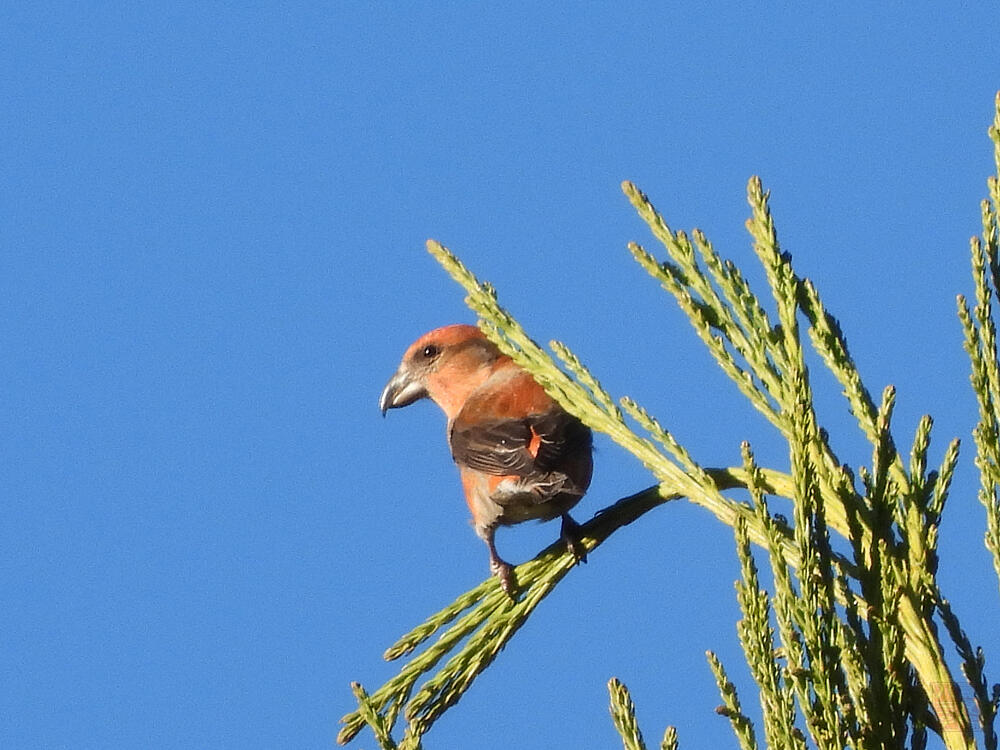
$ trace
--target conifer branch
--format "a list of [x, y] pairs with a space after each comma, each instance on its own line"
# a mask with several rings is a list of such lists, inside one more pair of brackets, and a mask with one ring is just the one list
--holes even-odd
[[989, 199], [982, 202], [982, 236], [971, 238], [971, 251], [976, 305], [971, 311], [963, 295], [958, 297], [959, 315], [965, 335], [965, 346], [972, 366], [971, 381], [979, 406], [979, 422], [973, 434], [978, 454], [976, 463], [980, 471], [980, 500], [986, 510], [985, 544], [991, 554], [996, 575], [1000, 585], [1000, 361], [998, 357], [997, 336], [993, 313], [993, 300], [1000, 289], [1000, 173], [1000, 93], [997, 94], [995, 119], [988, 131], [994, 146], [995, 174], [988, 179]]
[[[493, 576], [463, 595], [402, 637], [385, 651], [386, 661], [409, 655], [437, 634], [437, 641], [427, 647], [402, 668], [399, 674], [359, 703], [359, 709], [344, 716], [338, 742], [346, 745], [370, 720], [373, 709], [390, 732], [402, 712], [408, 722], [407, 735], [417, 740], [427, 732], [444, 711], [455, 704], [523, 624], [538, 605], [572, 569], [576, 562], [559, 539], [543, 550], [533, 559], [515, 568], [522, 598], [513, 603]], [[588, 556], [617, 530], [633, 522], [652, 509], [681, 495], [665, 484], [651, 487], [616, 502], [579, 527], [580, 543]], [[706, 479], [721, 491], [746, 487], [746, 475], [742, 469], [705, 470]], [[765, 472], [757, 480], [771, 492], [788, 484], [779, 472]], [[790, 532], [786, 531], [778, 543], [791, 547]], [[746, 507], [740, 503], [733, 503], [734, 520]], [[456, 649], [456, 653], [434, 674], [441, 660]], [[753, 524], [759, 528], [761, 523], [754, 517]]]
[[610, 709], [615, 727], [623, 741], [624, 750], [646, 750], [646, 746], [644, 741], [635, 716], [635, 707], [628, 690], [626, 686], [616, 678], [612, 678], [608, 684], [610, 696]]
[[[750, 181], [748, 196], [753, 213], [748, 225], [778, 310], [778, 323], [759, 339], [768, 347], [767, 363], [777, 369], [780, 386], [768, 391], [767, 409], [761, 408], [763, 393], [750, 398], [790, 443], [799, 562], [782, 553], [782, 559], [798, 567], [802, 598], [811, 603], [812, 620], [797, 620], [812, 657], [831, 661], [838, 620], [831, 606], [831, 592], [843, 596], [850, 586], [835, 586], [831, 558], [816, 550], [813, 541], [823, 542], [828, 524], [853, 543], [858, 564], [877, 559], [882, 566], [877, 582], [869, 577], [869, 594], [887, 595], [907, 616], [898, 619], [908, 661], [917, 670], [922, 683], [937, 686], [930, 701], [943, 723], [958, 730], [945, 738], [949, 746], [964, 747], [971, 739], [971, 725], [933, 629], [914, 611], [936, 590], [932, 575], [928, 575], [928, 551], [935, 543], [936, 524], [923, 524], [932, 514], [896, 450], [889, 427], [894, 392], [887, 388], [882, 409], [876, 409], [847, 353], [847, 345], [834, 319], [825, 311], [813, 284], [794, 275], [790, 257], [780, 251], [765, 193], [756, 178]], [[840, 466], [817, 422], [799, 335], [798, 312], [810, 322], [810, 338], [821, 357], [841, 383], [862, 431], [875, 447], [875, 471], [868, 476], [866, 497], [858, 494], [848, 473]], [[706, 320], [690, 313], [701, 309], [691, 291], [705, 287], [680, 235], [672, 233], [648, 199], [629, 182], [622, 187], [672, 259], [660, 265], [645, 251], [637, 259], [670, 290], [689, 314], [702, 338], [706, 340]], [[834, 745], [847, 731], [832, 704], [838, 685], [812, 680], [812, 709], [821, 710], [825, 719], [813, 710], [816, 734], [827, 736]], [[760, 367], [761, 356], [735, 363], [718, 339], [709, 349], [745, 394], [751, 381], [762, 384], [774, 378]], [[721, 316], [734, 322], [740, 317], [727, 309], [713, 312], [716, 330], [732, 330], [733, 326], [717, 322]], [[843, 682], [843, 675], [836, 670], [823, 672], [830, 680]], [[921, 468], [919, 444], [914, 468]], [[942, 490], [934, 502], [943, 503], [946, 493]], [[929, 439], [929, 421], [921, 440]], [[851, 692], [841, 683], [842, 693]]]
[[[581, 527], [582, 547], [591, 553], [615, 531], [669, 500], [684, 496], [733, 528], [742, 573], [736, 592], [743, 615], [737, 631], [760, 694], [765, 739], [769, 747], [867, 748], [924, 747], [929, 728], [951, 749], [975, 747], [970, 717], [945, 656], [938, 623], [955, 645], [975, 701], [986, 750], [998, 750], [994, 724], [1000, 705], [1000, 686], [989, 687], [983, 650], [973, 648], [936, 580], [938, 530], [959, 455], [957, 439], [948, 443], [937, 470], [929, 470], [933, 421], [921, 419], [906, 457], [899, 450], [891, 428], [896, 390], [887, 386], [877, 404], [860, 376], [836, 319], [826, 310], [813, 283], [796, 275], [789, 255], [781, 249], [763, 186], [756, 177], [747, 185], [751, 216], [746, 225], [766, 276], [771, 303], [764, 304], [732, 262], [722, 259], [703, 232], [674, 232], [638, 187], [624, 182], [623, 190], [669, 256], [662, 262], [635, 242], [628, 246], [635, 260], [675, 298], [719, 365], [788, 443], [790, 472], [784, 473], [759, 467], [745, 442], [742, 468], [704, 468], [657, 419], [631, 398], [615, 399], [566, 345], [552, 341], [549, 355], [500, 304], [493, 286], [479, 281], [448, 249], [430, 240], [427, 249], [467, 292], [467, 304], [478, 314], [482, 331], [572, 414], [638, 458], [659, 483], [600, 512]], [[412, 750], [442, 713], [453, 706], [572, 567], [574, 560], [560, 540], [517, 569], [521, 598], [512, 602], [493, 578], [464, 594], [387, 649], [386, 659], [410, 657], [398, 675], [370, 695], [355, 684], [358, 709], [345, 717], [339, 741], [347, 742], [368, 724], [383, 749]], [[986, 510], [986, 543], [1000, 578], [1000, 362], [993, 306], [1000, 279], [1000, 93], [991, 133], [998, 168], [982, 206], [983, 234], [971, 242], [975, 304], [959, 297], [959, 308], [980, 420], [974, 432], [981, 481], [979, 496]], [[847, 406], [871, 448], [871, 464], [852, 470], [839, 461], [816, 414], [803, 335], [840, 384]], [[742, 750], [757, 750], [754, 728], [718, 658], [708, 654], [724, 702], [717, 711], [729, 718]], [[609, 685], [613, 718], [627, 750], [645, 748], [627, 688], [614, 679]], [[750, 545], [762, 547], [770, 562], [774, 593], [765, 592]], [[768, 496], [784, 497], [793, 504], [793, 524], [770, 512]], [[748, 490], [751, 502], [736, 501], [724, 493], [737, 487]], [[391, 735], [401, 714], [407, 723], [398, 746]], [[676, 732], [667, 729], [661, 748], [676, 748]]]
[[709, 651], [705, 653], [712, 671], [715, 678], [723, 703], [716, 708], [716, 713], [728, 718], [742, 750], [757, 750], [757, 743], [752, 720], [747, 715], [743, 713], [736, 687], [729, 679], [721, 662], [713, 652]]

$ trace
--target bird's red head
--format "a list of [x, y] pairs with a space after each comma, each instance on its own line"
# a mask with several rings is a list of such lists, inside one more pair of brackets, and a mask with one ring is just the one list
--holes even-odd
[[498, 364], [508, 360], [476, 326], [457, 324], [435, 329], [417, 339], [406, 351], [399, 367], [382, 392], [378, 405], [384, 415], [389, 408], [404, 407], [420, 399], [428, 397], [440, 406], [449, 418], [454, 417], [470, 393], [485, 381]]

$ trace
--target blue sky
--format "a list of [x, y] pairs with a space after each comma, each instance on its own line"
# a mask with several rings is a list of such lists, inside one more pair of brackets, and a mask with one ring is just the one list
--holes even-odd
[[[473, 321], [459, 289], [422, 249], [427, 236], [439, 239], [493, 285], [537, 340], [565, 340], [615, 395], [631, 395], [659, 417], [705, 466], [735, 465], [744, 438], [775, 469], [788, 465], [780, 442], [717, 370], [671, 301], [627, 256], [628, 240], [656, 247], [618, 188], [622, 179], [635, 180], [676, 228], [698, 227], [760, 283], [744, 225], [746, 179], [758, 173], [770, 191], [780, 238], [840, 320], [871, 391], [898, 386], [897, 436], [905, 446], [923, 412], [936, 417], [934, 461], [952, 436], [964, 439], [964, 454], [942, 530], [942, 583], [974, 643], [986, 645], [996, 681], [1000, 606], [982, 535], [970, 433], [976, 416], [953, 298], [970, 290], [967, 241], [976, 232], [993, 153], [985, 133], [1000, 80], [1000, 13], [994, 3], [847, 5], [807, 10], [788, 4], [743, 10], [716, 3], [682, 9], [638, 3], [567, 6], [344, 2], [329, 4], [23, 4], [0, 11], [0, 342], [4, 406], [0, 411], [1, 574], [0, 745], [19, 748], [330, 748], [341, 715], [352, 709], [351, 679], [374, 689], [397, 670], [379, 656], [394, 639], [487, 576], [485, 549], [469, 527], [438, 410], [426, 403], [379, 418], [377, 395], [410, 341], [439, 324]], [[427, 747], [615, 747], [604, 684], [614, 675], [629, 684], [650, 741], [672, 722], [688, 748], [732, 741], [703, 652], [716, 649], [754, 704], [735, 637], [737, 568], [730, 531], [698, 509], [678, 501], [620, 532], [568, 577], [466, 697], [427, 737]], [[574, 514], [580, 519], [652, 482], [641, 465], [599, 437], [593, 488]], [[815, 373], [821, 414], [844, 460], [870, 460], [831, 379]], [[554, 524], [502, 530], [497, 543], [510, 561], [526, 560], [558, 534]]]

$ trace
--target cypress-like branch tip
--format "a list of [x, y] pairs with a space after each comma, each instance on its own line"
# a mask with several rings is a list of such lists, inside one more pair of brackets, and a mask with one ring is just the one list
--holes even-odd
[[409, 645], [404, 645], [400, 646], [396, 646], [388, 648], [383, 654], [383, 659], [388, 662], [393, 661], [412, 652], [413, 647]]

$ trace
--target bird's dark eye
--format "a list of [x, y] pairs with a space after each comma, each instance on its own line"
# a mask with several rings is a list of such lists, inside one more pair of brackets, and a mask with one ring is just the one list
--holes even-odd
[[421, 353], [424, 358], [429, 359], [436, 357], [440, 353], [440, 349], [435, 345], [428, 345], [424, 347]]

